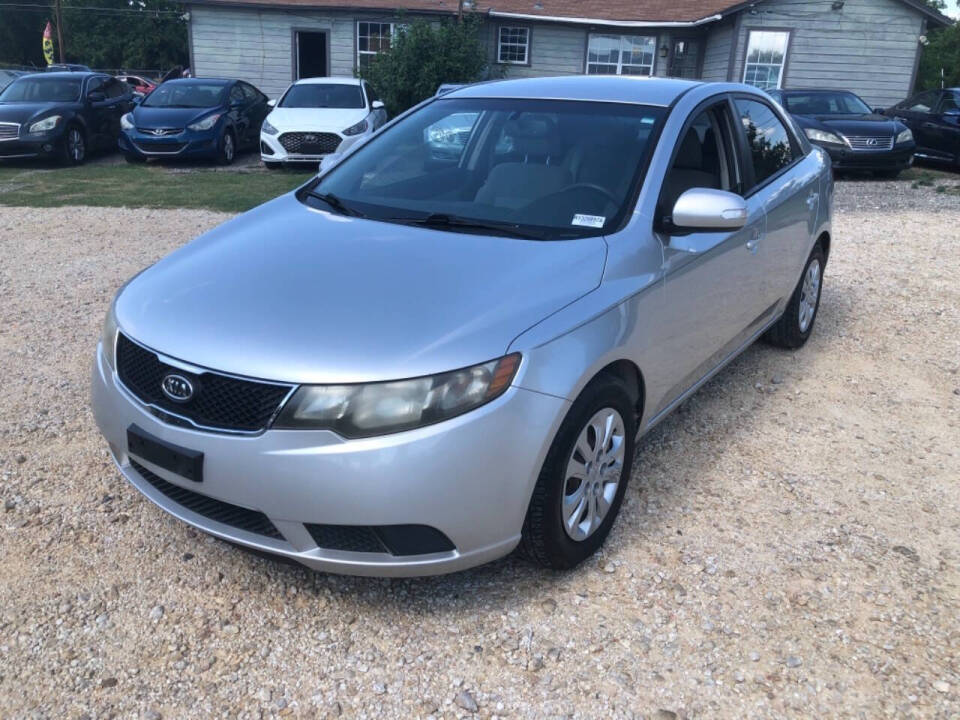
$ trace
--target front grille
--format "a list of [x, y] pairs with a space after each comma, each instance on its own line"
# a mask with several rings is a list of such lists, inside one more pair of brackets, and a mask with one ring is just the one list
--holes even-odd
[[17, 138], [19, 134], [20, 125], [15, 123], [0, 122], [0, 140], [9, 140]]
[[334, 153], [341, 143], [341, 137], [334, 133], [315, 133], [292, 132], [279, 135], [279, 141], [288, 153], [310, 155], [324, 155]]
[[137, 141], [133, 143], [137, 149], [144, 153], [151, 154], [175, 154], [180, 152], [188, 144], [180, 142], [146, 143]]
[[306, 527], [311, 536], [320, 548], [326, 549], [359, 552], [376, 552], [383, 553], [387, 551], [372, 528], [363, 526], [324, 525], [316, 524], [307, 524]]
[[421, 555], [452, 551], [456, 548], [446, 535], [433, 527], [421, 525], [350, 526], [346, 525], [306, 524], [305, 526], [319, 548], [355, 552], [367, 552], [388, 553], [395, 556], [408, 556]]
[[265, 514], [237, 506], [206, 496], [167, 482], [131, 458], [130, 464], [150, 485], [174, 502], [195, 513], [214, 521], [245, 531], [280, 540], [285, 539]]
[[894, 137], [890, 136], [883, 137], [879, 136], [846, 136], [846, 139], [853, 150], [862, 151], [884, 151], [892, 149], [894, 145]]
[[[206, 428], [229, 431], [256, 432], [266, 427], [293, 386], [235, 378], [213, 372], [193, 374], [161, 362], [156, 353], [141, 347], [120, 333], [117, 340], [117, 369], [120, 379], [127, 388], [142, 401], [188, 419], [196, 425]], [[164, 395], [161, 389], [162, 378], [171, 371], [190, 379], [195, 394], [189, 401], [182, 403], [173, 402]]]
[[162, 137], [174, 135], [177, 135], [183, 132], [183, 128], [145, 128], [137, 127], [137, 131], [143, 134], [154, 135], [157, 137]]

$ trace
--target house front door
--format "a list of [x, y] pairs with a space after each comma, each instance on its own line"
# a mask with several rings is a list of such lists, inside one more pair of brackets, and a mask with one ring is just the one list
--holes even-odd
[[700, 74], [700, 61], [701, 41], [697, 39], [678, 38], [673, 41], [670, 69], [669, 76], [677, 78], [698, 79]]

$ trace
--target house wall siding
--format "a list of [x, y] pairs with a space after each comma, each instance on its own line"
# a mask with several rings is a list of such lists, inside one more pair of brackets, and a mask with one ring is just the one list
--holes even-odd
[[731, 47], [734, 37], [734, 25], [731, 20], [723, 24], [712, 27], [707, 33], [704, 51], [702, 79], [708, 81], [725, 82], [728, 77], [729, 64]]
[[923, 23], [922, 16], [898, 0], [846, 0], [840, 10], [832, 10], [830, 0], [769, 0], [757, 6], [758, 14], [744, 13], [739, 30], [732, 76], [735, 81], [742, 81], [748, 31], [767, 28], [793, 29], [783, 84], [785, 88], [851, 89], [859, 94], [870, 104], [885, 106], [898, 102], [910, 94]]

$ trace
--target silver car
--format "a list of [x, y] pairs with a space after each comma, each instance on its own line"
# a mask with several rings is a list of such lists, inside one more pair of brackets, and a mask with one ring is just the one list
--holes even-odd
[[[567, 77], [490, 82], [434, 97], [398, 118], [300, 188], [216, 228], [150, 267], [121, 288], [109, 311], [93, 367], [92, 401], [97, 423], [123, 476], [159, 507], [210, 534], [327, 571], [369, 575], [422, 575], [459, 570], [504, 556], [519, 546], [534, 561], [553, 568], [570, 568], [598, 550], [616, 518], [630, 475], [637, 439], [759, 337], [785, 349], [801, 347], [813, 331], [831, 239], [832, 178], [829, 157], [809, 144], [769, 96], [747, 86], [614, 77]], [[438, 156], [431, 146], [432, 130], [466, 118], [472, 123], [457, 152]]]

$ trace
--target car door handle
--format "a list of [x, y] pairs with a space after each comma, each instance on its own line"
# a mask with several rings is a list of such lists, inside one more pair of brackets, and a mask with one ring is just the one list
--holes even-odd
[[750, 238], [746, 243], [746, 247], [751, 253], [755, 253], [758, 249], [760, 238], [760, 230], [754, 230]]
[[806, 202], [808, 209], [813, 210], [819, 200], [819, 196], [816, 192], [812, 192], [806, 200]]

